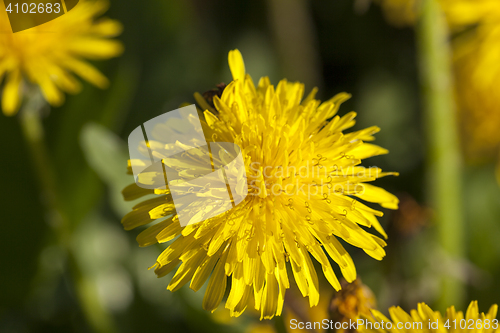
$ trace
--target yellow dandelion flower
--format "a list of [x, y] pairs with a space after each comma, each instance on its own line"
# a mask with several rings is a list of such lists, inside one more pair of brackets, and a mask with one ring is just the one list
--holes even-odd
[[[418, 304], [417, 310], [411, 310], [410, 314], [406, 313], [401, 307], [391, 307], [389, 310], [391, 320], [378, 311], [372, 310], [372, 316], [367, 316], [361, 315], [358, 327], [358, 332], [363, 333], [371, 333], [392, 332], [396, 331], [409, 333], [410, 332], [439, 332], [443, 333], [450, 332], [468, 332], [495, 333], [500, 331], [499, 327], [499, 323], [496, 318], [498, 307], [497, 305], [492, 305], [487, 313], [480, 313], [477, 301], [472, 301], [465, 314], [461, 311], [456, 311], [454, 306], [449, 307], [443, 317], [440, 312], [434, 311], [424, 303]], [[363, 324], [360, 323], [363, 319]]]
[[500, 147], [500, 135], [497, 124], [500, 123], [500, 94], [496, 88], [500, 83], [500, 64], [497, 59], [500, 52], [500, 2], [487, 0], [475, 1], [464, 1], [449, 2], [445, 9], [450, 22], [456, 30], [468, 29], [474, 25], [474, 29], [456, 38], [454, 45], [455, 61], [454, 60], [458, 103], [460, 107], [461, 125], [466, 138], [464, 145], [468, 158], [475, 160], [490, 159], [496, 157]]
[[[454, 30], [473, 25], [488, 18], [492, 18], [498, 15], [498, 2], [494, 0], [437, 0], [441, 8], [444, 12], [450, 26]], [[381, 6], [385, 17], [388, 22], [396, 26], [414, 25], [418, 16], [420, 2], [416, 0], [372, 0]]]
[[[361, 202], [377, 203], [388, 209], [397, 209], [398, 199], [389, 192], [367, 183], [392, 173], [385, 173], [377, 167], [365, 168], [360, 165], [363, 159], [387, 153], [387, 150], [367, 142], [374, 140], [373, 134], [380, 130], [376, 126], [349, 133], [342, 133], [355, 124], [355, 113], [351, 112], [343, 116], [336, 115], [341, 103], [349, 98], [349, 94], [341, 93], [322, 103], [315, 98], [316, 88], [303, 100], [304, 84], [282, 80], [275, 88], [266, 77], [261, 78], [257, 87], [246, 72], [242, 57], [238, 49], [229, 53], [229, 66], [234, 80], [223, 89], [221, 97], [213, 96], [214, 109], [198, 97], [204, 108], [204, 129], [219, 141], [236, 143], [241, 148], [248, 184], [248, 196], [234, 208], [222, 214], [182, 228], [168, 189], [146, 190], [133, 183], [123, 191], [126, 200], [133, 200], [150, 193], [157, 193], [158, 197], [139, 204], [121, 220], [126, 230], [151, 223], [154, 219], [166, 218], [141, 232], [137, 237], [140, 247], [175, 240], [158, 256], [154, 272], [161, 278], [180, 265], [168, 286], [168, 290], [175, 291], [190, 281], [190, 288], [197, 291], [209, 280], [203, 302], [205, 310], [214, 311], [222, 300], [228, 287], [227, 278], [232, 278], [226, 305], [232, 316], [239, 316], [251, 303], [261, 314], [261, 319], [281, 315], [286, 289], [290, 287], [288, 266], [291, 271], [298, 287], [304, 297], [308, 296], [310, 307], [318, 304], [320, 293], [317, 273], [311, 255], [319, 263], [326, 278], [336, 290], [342, 289], [328, 257], [336, 262], [346, 280], [351, 282], [356, 279], [356, 269], [351, 257], [339, 240], [360, 248], [379, 261], [385, 256], [385, 241], [364, 229], [374, 227], [382, 236], [387, 237], [376, 217], [384, 214]], [[157, 141], [173, 132], [162, 124], [153, 133]], [[217, 195], [218, 189], [210, 189], [200, 195]], [[149, 146], [165, 146], [151, 139]], [[175, 127], [176, 134], [183, 130]], [[192, 173], [199, 173], [193, 166]]]
[[63, 92], [72, 93], [78, 93], [82, 86], [74, 76], [74, 73], [97, 87], [104, 88], [109, 84], [107, 78], [84, 59], [94, 60], [110, 58], [119, 55], [123, 48], [121, 43], [109, 38], [119, 34], [122, 28], [119, 22], [110, 19], [98, 17], [107, 10], [108, 1], [89, 1], [83, 0], [76, 7], [63, 16], [41, 25], [21, 32], [12, 33], [4, 4], [0, 0], [0, 58], [0, 80], [5, 77], [2, 98], [2, 109], [5, 115], [14, 115], [19, 110], [26, 82], [39, 86], [46, 100], [53, 106], [59, 106], [65, 101]]
[[[453, 41], [454, 70], [456, 86], [457, 103], [460, 114], [460, 125], [465, 138], [463, 144], [467, 157], [473, 160], [491, 159], [498, 151], [500, 147], [500, 133], [497, 128], [500, 121], [500, 94], [496, 88], [500, 83], [500, 63], [497, 58], [500, 53], [500, 2], [493, 0], [438, 0], [440, 5], [446, 17], [451, 33], [460, 33]], [[411, 25], [415, 23], [418, 12], [418, 1], [412, 0], [376, 0], [382, 7], [387, 20], [395, 26]]]

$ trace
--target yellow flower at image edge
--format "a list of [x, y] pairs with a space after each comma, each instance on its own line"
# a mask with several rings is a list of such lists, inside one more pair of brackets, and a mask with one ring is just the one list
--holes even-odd
[[[445, 15], [452, 38], [454, 71], [457, 105], [460, 112], [460, 124], [464, 138], [463, 143], [465, 155], [469, 161], [480, 162], [492, 159], [500, 147], [500, 133], [497, 128], [500, 121], [500, 112], [498, 106], [500, 102], [500, 94], [497, 88], [500, 82], [500, 63], [498, 59], [500, 48], [500, 2], [489, 0], [438, 0], [437, 2]], [[419, 2], [415, 0], [373, 0], [381, 6], [387, 21], [396, 26], [410, 26], [415, 24], [418, 18], [418, 8]]]
[[463, 34], [463, 38], [456, 38], [455, 47], [455, 74], [457, 81], [457, 96], [460, 109], [461, 126], [465, 137], [464, 144], [467, 159], [477, 162], [487, 161], [495, 158], [500, 148], [500, 134], [498, 130], [498, 124], [500, 120], [500, 111], [498, 107], [500, 103], [500, 94], [497, 88], [500, 83], [500, 64], [498, 60], [498, 55], [500, 51], [500, 1], [463, 1], [448, 7], [448, 17], [455, 19], [458, 29], [466, 30], [473, 26], [473, 30]]
[[140, 246], [171, 242], [159, 257], [154, 267], [158, 277], [165, 276], [179, 265], [167, 289], [175, 291], [190, 281], [190, 288], [197, 292], [209, 279], [203, 302], [204, 309], [214, 311], [223, 299], [227, 286], [227, 277], [232, 278], [226, 305], [232, 316], [238, 316], [251, 304], [261, 313], [261, 319], [281, 315], [286, 290], [290, 287], [288, 266], [302, 295], [309, 297], [310, 306], [317, 306], [320, 295], [318, 277], [311, 255], [321, 265], [324, 276], [337, 291], [341, 286], [330, 263], [329, 257], [337, 264], [346, 280], [352, 283], [356, 278], [356, 269], [351, 257], [338, 239], [359, 248], [379, 261], [385, 256], [385, 241], [364, 229], [374, 227], [382, 236], [387, 237], [377, 218], [383, 213], [367, 206], [359, 200], [378, 204], [389, 209], [397, 209], [399, 199], [386, 191], [367, 183], [389, 174], [375, 167], [367, 168], [360, 166], [362, 159], [387, 153], [385, 149], [369, 143], [379, 128], [373, 127], [346, 134], [342, 132], [354, 125], [355, 112], [351, 112], [341, 117], [336, 114], [342, 102], [349, 98], [349, 94], [342, 93], [323, 103], [315, 99], [316, 88], [303, 100], [304, 84], [282, 81], [275, 88], [265, 76], [255, 85], [246, 71], [240, 51], [234, 50], [229, 53], [229, 65], [234, 79], [223, 91], [221, 97], [213, 97], [215, 110], [197, 94], [197, 101], [205, 108], [203, 124], [219, 142], [235, 142], [241, 149], [247, 174], [248, 196], [238, 205], [225, 213], [201, 222], [181, 227], [168, 189], [147, 190], [132, 184], [123, 190], [125, 200], [134, 200], [145, 195], [155, 193], [158, 197], [142, 202], [122, 219], [126, 231], [147, 224], [157, 219], [166, 218], [144, 230], [136, 237]]
[[497, 305], [492, 305], [487, 314], [479, 313], [477, 300], [470, 303], [465, 315], [462, 311], [456, 311], [454, 306], [448, 308], [444, 317], [439, 312], [435, 312], [428, 306], [424, 303], [418, 304], [417, 310], [411, 310], [410, 314], [406, 313], [401, 307], [391, 307], [389, 310], [391, 320], [378, 311], [371, 310], [372, 316], [361, 315], [359, 320], [363, 320], [363, 324], [358, 326], [358, 332], [363, 333], [378, 333], [399, 331], [404, 332], [440, 332], [444, 333], [449, 332], [473, 332], [491, 333], [500, 332], [499, 323], [496, 318], [498, 307]]
[[103, 0], [95, 1], [82, 0], [75, 8], [64, 15], [42, 25], [16, 33], [12, 33], [4, 4], [0, 0], [0, 58], [0, 80], [5, 77], [2, 98], [2, 109], [5, 115], [13, 115], [17, 113], [22, 100], [25, 80], [39, 86], [46, 100], [53, 106], [60, 106], [64, 101], [64, 92], [75, 94], [81, 90], [81, 84], [73, 74], [77, 75], [99, 88], [105, 88], [108, 84], [107, 78], [84, 59], [94, 60], [105, 59], [122, 54], [123, 48], [121, 43], [109, 38], [119, 34], [123, 28], [119, 22], [106, 18], [97, 18], [108, 9], [108, 2]]

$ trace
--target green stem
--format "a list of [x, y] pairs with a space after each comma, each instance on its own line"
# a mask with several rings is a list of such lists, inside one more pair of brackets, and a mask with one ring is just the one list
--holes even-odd
[[97, 292], [92, 280], [84, 274], [72, 249], [71, 242], [71, 230], [69, 222], [64, 213], [59, 200], [54, 169], [47, 149], [41, 115], [42, 109], [46, 106], [46, 102], [38, 89], [32, 87], [26, 95], [26, 100], [19, 116], [22, 132], [29, 149], [36, 174], [40, 184], [42, 201], [48, 214], [48, 221], [56, 237], [59, 246], [67, 253], [68, 263], [74, 282], [80, 305], [91, 327], [97, 332], [101, 333], [116, 332], [111, 317], [102, 306], [98, 298]]
[[55, 177], [48, 152], [44, 140], [44, 134], [43, 125], [40, 118], [40, 113], [45, 104], [44, 100], [39, 91], [34, 88], [27, 93], [27, 99], [20, 113], [20, 118], [23, 135], [27, 143], [37, 177], [40, 183], [42, 200], [49, 215], [49, 223], [57, 232], [59, 240], [63, 240], [66, 245], [69, 232], [69, 228], [66, 221], [60, 213], [58, 209], [58, 202]]
[[[449, 35], [445, 18], [437, 0], [421, 0], [421, 10], [416, 31], [418, 45], [422, 91], [424, 103], [425, 126], [427, 131], [428, 165], [430, 200], [435, 211], [435, 215], [438, 232], [438, 239], [441, 249], [449, 260], [443, 264], [444, 270], [447, 263], [456, 263], [465, 256], [464, 227], [462, 208], [462, 164], [457, 125], [456, 110], [454, 100], [453, 81]], [[465, 286], [459, 277], [444, 273], [440, 285], [441, 294], [438, 305], [441, 309], [452, 305], [459, 306], [463, 305], [465, 293]]]
[[496, 172], [496, 176], [497, 182], [500, 186], [500, 153], [497, 161]]

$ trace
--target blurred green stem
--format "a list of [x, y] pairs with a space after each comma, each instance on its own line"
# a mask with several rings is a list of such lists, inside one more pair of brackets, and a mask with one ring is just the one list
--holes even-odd
[[465, 287], [459, 276], [453, 276], [447, 264], [456, 263], [465, 256], [464, 225], [462, 209], [462, 164], [457, 125], [456, 112], [454, 100], [453, 81], [449, 40], [449, 34], [446, 21], [437, 0], [421, 0], [420, 16], [416, 31], [420, 63], [420, 73], [424, 105], [425, 127], [427, 131], [428, 165], [428, 187], [430, 195], [430, 201], [436, 213], [435, 218], [438, 230], [438, 237], [439, 245], [448, 259], [442, 266], [444, 271], [440, 287], [441, 293], [438, 306], [441, 310], [452, 305], [459, 307], [464, 304]]
[[41, 196], [48, 217], [48, 221], [54, 232], [59, 246], [67, 253], [68, 263], [81, 307], [90, 325], [96, 332], [103, 333], [116, 332], [111, 317], [102, 306], [99, 301], [97, 291], [92, 280], [85, 275], [79, 265], [71, 246], [71, 228], [69, 222], [61, 208], [55, 174], [49, 153], [47, 149], [41, 116], [41, 112], [46, 105], [45, 100], [37, 88], [31, 87], [26, 94], [26, 99], [19, 116], [23, 134], [31, 155], [34, 168], [40, 184]]
[[499, 155], [496, 168], [496, 176], [497, 182], [500, 186], [500, 153]]
[[312, 18], [310, 3], [305, 0], [268, 0], [269, 16], [269, 22], [275, 37], [276, 44], [280, 57], [283, 72], [287, 74], [289, 78], [303, 82], [306, 87], [317, 87], [321, 88], [323, 84], [321, 74], [320, 57], [318, 53], [317, 39]]

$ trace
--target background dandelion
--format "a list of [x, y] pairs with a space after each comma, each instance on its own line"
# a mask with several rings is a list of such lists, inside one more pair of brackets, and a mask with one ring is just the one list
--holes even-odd
[[497, 332], [499, 328], [497, 316], [498, 306], [493, 304], [488, 311], [480, 312], [477, 300], [471, 302], [466, 311], [462, 311], [451, 305], [443, 314], [438, 311], [433, 311], [426, 303], [419, 303], [417, 309], [406, 312], [400, 307], [392, 307], [389, 309], [390, 319], [378, 311], [372, 309], [372, 316], [360, 315], [359, 317], [363, 320], [364, 324], [360, 326], [359, 332], [369, 332], [392, 331], [386, 328], [377, 330], [373, 328], [376, 323], [380, 324], [384, 323], [387, 328], [389, 324], [396, 328], [399, 327], [404, 328], [404, 332], [428, 332], [438, 330], [442, 332], [450, 331], [457, 332], [462, 332], [466, 331], [475, 332]]
[[[343, 243], [351, 255], [364, 284], [372, 290], [378, 310], [388, 317], [387, 309], [396, 304], [408, 312], [422, 301], [443, 313], [450, 304], [437, 304], [442, 291], [438, 284], [444, 274], [461, 278], [465, 302], [452, 304], [465, 310], [470, 301], [477, 299], [481, 307], [497, 303], [500, 295], [494, 283], [500, 278], [498, 239], [500, 235], [500, 189], [495, 179], [495, 160], [489, 155], [479, 164], [466, 164], [462, 173], [464, 192], [460, 202], [464, 220], [463, 257], [453, 261], [440, 250], [435, 238], [438, 221], [425, 176], [428, 161], [426, 134], [432, 129], [424, 122], [415, 34], [413, 27], [397, 28], [387, 24], [382, 8], [375, 4], [365, 7], [365, 12], [355, 11], [353, 0], [325, 1], [278, 0], [246, 1], [150, 1], [112, 0], [105, 16], [122, 23], [124, 32], [117, 38], [124, 46], [123, 56], [107, 60], [86, 59], [110, 81], [105, 91], [78, 77], [82, 90], [77, 94], [65, 93], [65, 102], [60, 106], [45, 106], [41, 111], [48, 153], [57, 181], [56, 189], [64, 215], [71, 224], [67, 244], [75, 255], [71, 259], [52, 231], [59, 220], [46, 209], [47, 196], [42, 190], [18, 121], [19, 116], [1, 117], [0, 126], [2, 200], [0, 292], [0, 331], [29, 332], [117, 331], [248, 332], [254, 330], [286, 332], [290, 319], [319, 320], [334, 315], [329, 311], [335, 291], [319, 273], [320, 303], [312, 309], [293, 282], [287, 292], [282, 316], [260, 323], [260, 314], [249, 307], [239, 318], [230, 318], [229, 311], [220, 306], [213, 314], [201, 308], [206, 285], [195, 293], [186, 286], [174, 293], [165, 290], [170, 279], [157, 279], [153, 271], [146, 270], [166, 246], [137, 247], [136, 232], [124, 232], [119, 220], [142, 200], [122, 201], [121, 190], [133, 181], [124, 171], [128, 156], [125, 140], [128, 134], [140, 124], [185, 102], [195, 103], [192, 93], [212, 90], [232, 76], [227, 65], [227, 52], [238, 47], [245, 58], [245, 67], [254, 79], [268, 75], [273, 85], [283, 78], [319, 87], [317, 99], [325, 100], [341, 91], [348, 91], [354, 96], [342, 105], [342, 115], [354, 109], [358, 114], [354, 131], [376, 125], [382, 129], [375, 143], [389, 150], [390, 154], [366, 159], [366, 165], [400, 172], [400, 177], [386, 177], [377, 181], [377, 185], [398, 196], [402, 203], [400, 212], [387, 214], [379, 220], [388, 235], [387, 255], [382, 262], [373, 260], [362, 250]], [[459, 133], [461, 142], [473, 142], [473, 132], [463, 130]], [[77, 263], [85, 280], [75, 280], [71, 266]], [[84, 304], [98, 304], [94, 312], [86, 313]], [[487, 55], [490, 49], [488, 43], [480, 46]], [[340, 277], [342, 271], [332, 265], [335, 274]], [[466, 78], [463, 87], [473, 88]], [[4, 76], [1, 88], [5, 89], [7, 82]], [[495, 104], [495, 98], [489, 98], [487, 103]], [[491, 127], [496, 128], [490, 112]], [[483, 112], [476, 117], [484, 121]], [[102, 323], [98, 330], [93, 323]], [[496, 140], [493, 134], [486, 139]]]
[[[497, 108], [499, 95], [496, 86], [500, 76], [497, 58], [498, 50], [498, 35], [500, 20], [500, 4], [493, 1], [441, 0], [437, 2], [441, 8], [449, 26], [452, 43], [457, 107], [460, 113], [461, 130], [465, 133], [462, 139], [463, 148], [468, 161], [474, 163], [484, 163], [494, 158], [499, 150], [500, 139], [497, 128], [499, 113]], [[385, 16], [388, 22], [398, 27], [415, 25], [417, 23], [420, 1], [410, 0], [380, 0], [375, 2], [381, 5]]]
[[2, 110], [5, 115], [12, 115], [17, 112], [22, 102], [24, 95], [31, 85], [39, 86], [45, 100], [54, 106], [60, 106], [64, 100], [63, 92], [74, 93], [80, 92], [81, 86], [74, 76], [74, 73], [97, 87], [104, 88], [109, 85], [107, 78], [85, 60], [88, 59], [107, 59], [119, 55], [123, 50], [122, 44], [118, 40], [111, 39], [121, 32], [122, 28], [119, 22], [105, 18], [99, 17], [110, 4], [105, 0], [96, 2], [84, 1], [72, 11], [57, 19], [27, 30], [12, 34], [8, 16], [4, 4], [0, 3], [0, 30], [2, 34], [0, 38], [0, 77], [5, 76], [5, 83], [2, 96]]

